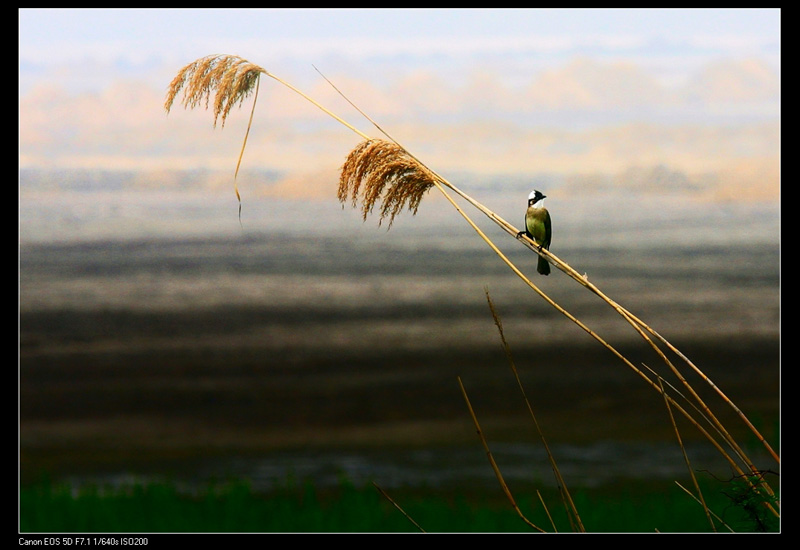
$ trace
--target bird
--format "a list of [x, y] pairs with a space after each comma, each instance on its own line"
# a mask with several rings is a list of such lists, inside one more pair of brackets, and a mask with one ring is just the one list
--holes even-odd
[[[517, 238], [524, 234], [529, 238], [535, 241], [538, 245], [539, 250], [545, 249], [549, 250], [552, 236], [551, 219], [549, 212], [543, 205], [543, 199], [547, 197], [540, 190], [533, 190], [530, 194], [527, 202], [528, 206], [526, 211], [524, 223], [525, 230], [518, 233]], [[550, 266], [547, 260], [540, 255], [538, 259], [537, 272], [543, 275], [550, 275]]]

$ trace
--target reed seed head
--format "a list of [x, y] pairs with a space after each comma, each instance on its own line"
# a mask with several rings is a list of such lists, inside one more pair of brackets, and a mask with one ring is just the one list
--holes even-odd
[[165, 102], [165, 110], [169, 112], [178, 94], [183, 90], [183, 104], [185, 108], [194, 108], [202, 104], [207, 110], [211, 101], [211, 96], [215, 92], [213, 107], [215, 128], [219, 119], [223, 127], [227, 117], [234, 105], [242, 103], [254, 90], [261, 73], [266, 71], [261, 67], [239, 57], [231, 55], [211, 55], [199, 59], [183, 67], [169, 85]]
[[350, 201], [355, 208], [360, 196], [362, 203], [361, 208], [364, 220], [372, 213], [376, 204], [380, 204], [381, 213], [379, 223], [388, 218], [390, 228], [394, 219], [404, 207], [416, 214], [424, 194], [435, 184], [436, 178], [433, 173], [416, 160], [397, 144], [384, 140], [375, 139], [364, 141], [350, 152], [341, 170], [338, 198], [343, 203]]

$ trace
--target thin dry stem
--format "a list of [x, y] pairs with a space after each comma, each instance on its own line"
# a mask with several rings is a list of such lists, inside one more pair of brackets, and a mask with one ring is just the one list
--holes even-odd
[[381, 495], [385, 498], [407, 518], [417, 529], [423, 533], [426, 531], [412, 518], [379, 486], [373, 481], [373, 486], [379, 491]]
[[500, 484], [503, 491], [513, 508], [522, 520], [527, 524], [540, 532], [546, 532], [542, 529], [534, 524], [522, 513], [502, 475], [498, 466], [489, 448], [488, 444], [484, 435], [460, 377], [458, 377], [458, 382], [470, 414], [491, 466]]
[[[705, 504], [700, 502], [700, 500], [685, 487], [680, 484], [679, 482], [675, 481], [675, 484], [692, 498], [700, 504], [705, 508]], [[712, 515], [724, 526], [731, 532], [735, 532], [728, 524], [724, 522], [724, 520], [712, 511], [708, 509], [708, 512]]]
[[699, 499], [703, 508], [712, 530], [716, 532], [716, 527], [711, 517], [710, 511], [707, 506], [701, 489], [700, 488], [693, 470], [691, 466], [691, 463], [684, 445], [677, 425], [668, 400], [664, 391], [663, 382], [659, 379], [664, 400], [669, 416], [669, 418], [675, 432], [677, 440], [683, 454], [684, 459], [691, 478], [699, 497]]
[[550, 449], [525, 391], [513, 358], [510, 347], [506, 339], [501, 319], [495, 308], [488, 289], [484, 288], [490, 310], [501, 339], [502, 346], [511, 369], [539, 436], [543, 444], [549, 460], [567, 513], [572, 523], [581, 531], [585, 530], [576, 507], [562, 475], [558, 467], [554, 456]]
[[554, 532], [558, 532], [558, 530], [547, 506], [540, 492], [537, 488], [537, 495], [549, 519]]

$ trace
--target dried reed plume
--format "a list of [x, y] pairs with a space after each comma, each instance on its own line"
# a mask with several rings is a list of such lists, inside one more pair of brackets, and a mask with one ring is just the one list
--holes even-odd
[[371, 139], [363, 142], [350, 152], [342, 167], [338, 192], [338, 197], [341, 203], [351, 201], [354, 207], [358, 204], [359, 194], [362, 195], [362, 213], [365, 220], [379, 201], [381, 205], [380, 222], [389, 217], [389, 227], [396, 217], [405, 206], [415, 214], [425, 193], [435, 185], [435, 175], [421, 164], [397, 144], [385, 140]]
[[165, 106], [166, 111], [169, 112], [177, 95], [184, 89], [183, 104], [185, 108], [193, 108], [202, 104], [207, 110], [210, 102], [212, 91], [216, 91], [213, 107], [215, 128], [219, 119], [222, 126], [234, 105], [242, 103], [256, 88], [260, 74], [266, 72], [263, 68], [239, 57], [228, 55], [211, 55], [199, 59], [183, 67], [169, 85]]

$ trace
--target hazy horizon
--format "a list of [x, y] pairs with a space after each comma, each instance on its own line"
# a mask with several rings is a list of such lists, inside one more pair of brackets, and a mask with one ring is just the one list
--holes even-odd
[[[317, 69], [412, 152], [439, 171], [490, 174], [616, 174], [629, 169], [662, 165], [696, 178], [717, 171], [745, 172], [754, 194], [777, 198], [780, 157], [780, 10], [545, 10], [461, 9], [414, 10], [278, 9], [254, 10], [20, 9], [20, 167], [40, 169], [165, 170], [234, 170], [253, 99], [232, 113], [224, 128], [213, 128], [211, 113], [185, 110], [178, 104], [168, 116], [162, 108], [167, 86], [180, 68], [199, 57], [216, 53], [238, 54], [284, 78], [370, 135], [380, 135], [318, 74]], [[242, 169], [290, 171], [299, 177], [336, 169], [360, 138], [276, 82], [264, 78]]]

